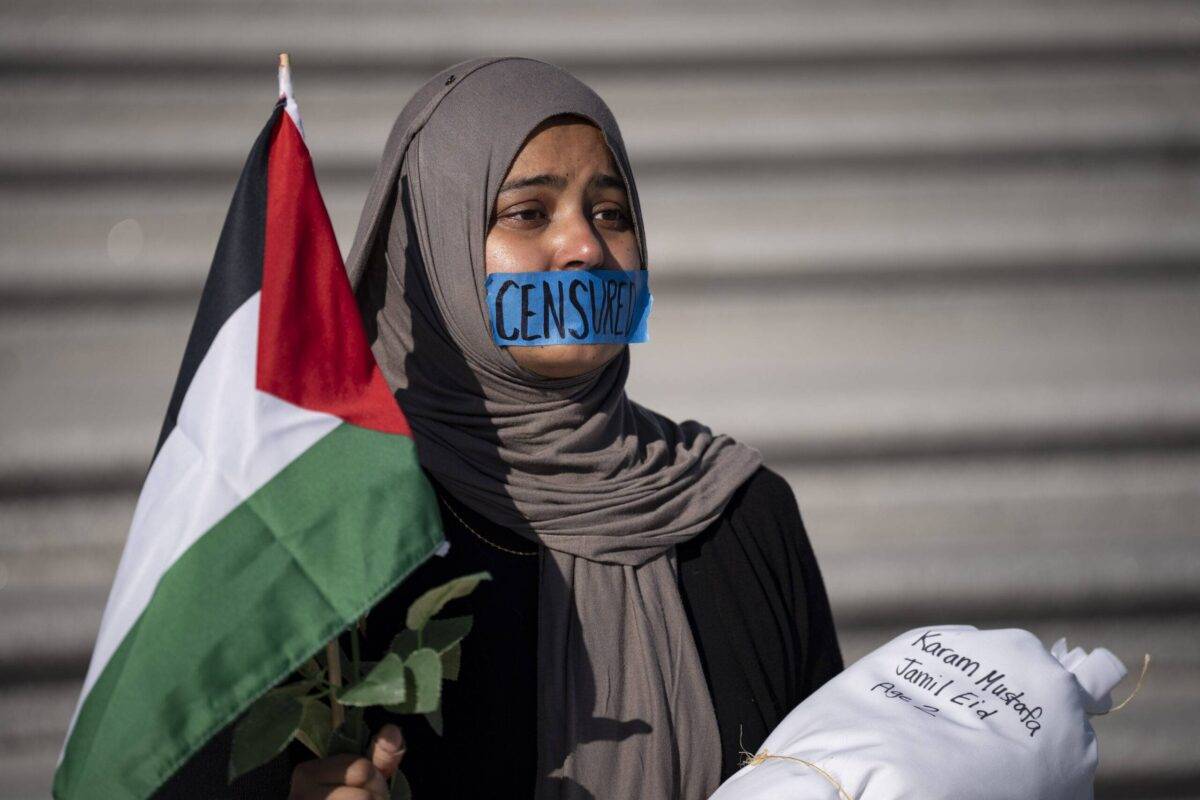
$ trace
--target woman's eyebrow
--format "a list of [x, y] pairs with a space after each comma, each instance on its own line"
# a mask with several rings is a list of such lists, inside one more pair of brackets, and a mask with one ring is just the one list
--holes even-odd
[[601, 173], [593, 177], [588, 185], [593, 188], [608, 188], [621, 190], [623, 193], [625, 190], [625, 184], [619, 177], [606, 173]]
[[[567, 179], [561, 175], [549, 174], [539, 174], [531, 176], [514, 178], [507, 181], [500, 187], [498, 194], [530, 186], [546, 186], [561, 190], [567, 186]], [[601, 173], [593, 177], [589, 183], [589, 188], [612, 188], [624, 191], [625, 187], [624, 183], [619, 177], [606, 173]]]
[[543, 174], [530, 176], [511, 179], [502, 185], [498, 193], [502, 193], [529, 186], [547, 186], [561, 190], [567, 186], [567, 179], [561, 175]]

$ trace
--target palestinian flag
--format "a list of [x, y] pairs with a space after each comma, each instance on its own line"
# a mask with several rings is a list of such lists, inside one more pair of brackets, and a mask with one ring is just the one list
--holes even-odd
[[154, 458], [146, 477], [54, 782], [55, 798], [147, 798], [213, 735], [366, 611], [444, 543], [435, 495], [419, 467], [409, 427], [373, 359], [290, 97], [290, 84], [245, 163], [214, 257]]

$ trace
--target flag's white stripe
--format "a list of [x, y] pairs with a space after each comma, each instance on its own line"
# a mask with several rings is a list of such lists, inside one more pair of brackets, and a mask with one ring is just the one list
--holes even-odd
[[285, 111], [292, 119], [303, 139], [304, 135], [303, 126], [296, 101], [294, 95], [289, 62], [285, 54], [281, 54], [281, 61], [278, 72], [280, 96], [285, 99]]
[[224, 323], [195, 373], [182, 404], [176, 426], [168, 436], [151, 467], [141, 493], [103, 617], [89, 669], [70, 725], [72, 729], [84, 699], [119, 645], [144, 610], [163, 574], [197, 539], [307, 449], [338, 426], [343, 420], [325, 413], [306, 410], [256, 389], [255, 382], [260, 294], [254, 294]]

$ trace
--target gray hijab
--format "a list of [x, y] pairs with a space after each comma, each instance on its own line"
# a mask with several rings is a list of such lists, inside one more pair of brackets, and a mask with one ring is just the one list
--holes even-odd
[[606, 365], [572, 379], [546, 379], [522, 368], [491, 338], [484, 288], [484, 243], [497, 190], [529, 133], [544, 119], [565, 112], [585, 117], [601, 129], [626, 184], [643, 264], [648, 264], [638, 195], [617, 123], [606, 105], [590, 88], [559, 67], [528, 58], [471, 59], [442, 71], [415, 93], [393, 126], [365, 206], [347, 265], [380, 366], [412, 426], [421, 463], [454, 497], [493, 522], [541, 544], [538, 633], [538, 800], [595, 798], [694, 799], [707, 797], [719, 785], [720, 747], [713, 705], [679, 592], [675, 548], [715, 521], [734, 492], [762, 463], [759, 452], [693, 421], [678, 424], [633, 402], [625, 395], [629, 348]]

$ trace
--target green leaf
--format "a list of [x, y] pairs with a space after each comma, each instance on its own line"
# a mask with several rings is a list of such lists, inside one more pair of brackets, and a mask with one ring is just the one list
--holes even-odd
[[416, 651], [405, 662], [408, 694], [404, 701], [397, 704], [385, 705], [385, 709], [392, 713], [401, 714], [422, 714], [431, 712], [438, 708], [440, 698], [442, 678], [440, 656], [434, 651], [428, 648], [421, 648]]
[[293, 738], [300, 724], [304, 708], [297, 698], [281, 691], [271, 690], [252, 705], [246, 715], [237, 725], [234, 731], [228, 774], [230, 782], [246, 772], [265, 763], [282, 751]]
[[406, 667], [412, 671], [416, 690], [415, 694], [414, 713], [428, 713], [437, 709], [440, 701], [442, 674], [440, 656], [433, 649], [423, 648], [413, 653], [405, 663]]
[[457, 643], [449, 649], [441, 653], [441, 661], [443, 677], [444, 680], [456, 681], [459, 675], [461, 664], [461, 657], [462, 647], [461, 643]]
[[299, 666], [298, 672], [305, 678], [312, 679], [318, 678], [322, 672], [322, 668], [315, 658], [311, 658]]
[[329, 740], [332, 733], [332, 713], [328, 705], [315, 698], [307, 698], [302, 700], [303, 712], [296, 737], [319, 758], [325, 757], [328, 753]]
[[388, 653], [362, 680], [353, 686], [339, 692], [337, 698], [343, 705], [354, 706], [365, 706], [403, 703], [407, 695], [405, 672], [405, 661], [393, 653]]
[[419, 648], [418, 637], [417, 632], [406, 628], [395, 636], [390, 646], [389, 650], [402, 658], [406, 658]]
[[395, 636], [390, 646], [390, 651], [406, 659], [422, 646], [428, 647], [440, 653], [444, 653], [450, 650], [470, 632], [473, 620], [470, 615], [459, 617], [429, 620], [420, 632], [406, 628]]
[[488, 572], [479, 572], [473, 574], [459, 577], [424, 593], [409, 607], [406, 620], [407, 627], [412, 630], [419, 630], [451, 600], [469, 595], [481, 581], [492, 579]]
[[444, 728], [444, 719], [440, 708], [425, 714], [425, 717], [431, 727], [437, 735], [442, 736]]
[[433, 649], [440, 654], [445, 652], [462, 640], [471, 630], [473, 619], [470, 615], [450, 618], [431, 619], [421, 632], [421, 639], [423, 646]]
[[397, 770], [392, 779], [390, 789], [390, 800], [411, 800], [412, 794], [410, 786], [403, 772]]

